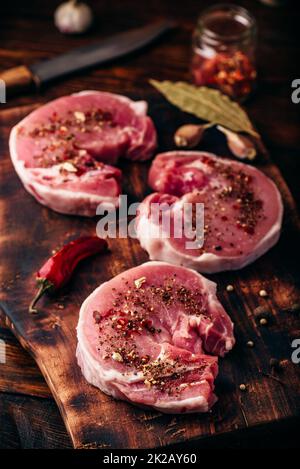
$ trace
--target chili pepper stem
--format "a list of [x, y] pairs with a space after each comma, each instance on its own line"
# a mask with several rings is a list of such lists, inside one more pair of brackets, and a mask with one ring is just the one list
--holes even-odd
[[38, 312], [38, 311], [35, 307], [35, 306], [38, 301], [44, 294], [47, 290], [51, 288], [52, 284], [47, 281], [42, 281], [40, 287], [37, 292], [35, 296], [31, 302], [28, 310], [30, 314], [37, 314]]

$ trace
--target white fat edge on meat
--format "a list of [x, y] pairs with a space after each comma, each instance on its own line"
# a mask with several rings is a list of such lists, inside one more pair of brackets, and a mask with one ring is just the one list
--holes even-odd
[[[104, 369], [97, 360], [91, 353], [86, 343], [84, 331], [84, 326], [85, 322], [84, 318], [85, 312], [88, 307], [88, 303], [93, 300], [93, 297], [101, 293], [101, 291], [107, 282], [105, 282], [97, 288], [86, 299], [81, 306], [79, 314], [79, 319], [77, 327], [77, 338], [80, 345], [81, 352], [89, 361], [89, 363], [93, 362], [93, 368], [97, 368], [104, 379], [110, 380], [113, 379], [120, 382], [133, 383], [139, 382], [144, 379], [143, 373], [139, 371], [136, 375], [136, 370], [133, 372], [118, 371], [114, 369]], [[169, 359], [167, 353], [168, 343], [164, 344], [161, 344], [161, 349], [159, 354], [154, 361], [162, 360], [163, 361], [167, 361], [171, 364], [175, 362], [171, 359]], [[162, 266], [170, 264], [159, 262], [147, 262], [138, 267], [150, 265], [157, 265]], [[191, 367], [185, 365], [184, 369], [188, 371], [195, 369], [192, 365]], [[202, 277], [198, 273], [191, 271], [195, 275]], [[208, 282], [213, 284], [213, 282], [209, 281]], [[167, 374], [163, 376], [169, 376]]]
[[195, 160], [189, 163], [187, 163], [183, 165], [185, 168], [198, 169], [202, 171], [203, 171], [204, 174], [206, 174], [208, 170], [208, 168], [207, 164], [203, 163], [200, 158], [203, 157], [208, 157], [214, 160], [217, 160], [217, 158], [213, 155], [209, 153], [201, 153], [201, 157], [198, 158], [200, 159], [195, 159]]
[[148, 108], [148, 104], [147, 102], [142, 100], [138, 101], [134, 101], [127, 97], [119, 94], [100, 91], [94, 90], [84, 90], [82, 91], [77, 93], [73, 93], [72, 96], [81, 96], [93, 94], [105, 95], [116, 98], [130, 106], [136, 113], [137, 115], [144, 116], [147, 114]]
[[[224, 341], [224, 337], [227, 337], [227, 333], [228, 334], [232, 335], [232, 338], [226, 338], [224, 347], [226, 351], [230, 351], [233, 347], [235, 343], [235, 340], [233, 336], [234, 324], [231, 320], [230, 316], [227, 313], [223, 308], [222, 304], [218, 300], [216, 294], [217, 284], [205, 278], [207, 284], [206, 285], [206, 292], [208, 292], [207, 299], [208, 304], [210, 309], [219, 311], [221, 315], [226, 315], [231, 325], [232, 330], [228, 330], [227, 328], [224, 328], [224, 334], [222, 334], [220, 338], [216, 343], [213, 350], [217, 349], [220, 342]], [[213, 318], [210, 323], [207, 324], [204, 333], [205, 336], [207, 336], [209, 331], [214, 325]], [[198, 327], [200, 326], [202, 318], [201, 314], [200, 316], [193, 316], [193, 320], [195, 320]], [[220, 309], [220, 304], [223, 310], [221, 313]]]
[[[77, 337], [81, 352], [84, 356], [84, 358], [88, 363], [92, 363], [93, 368], [98, 370], [105, 380], [109, 380], [113, 379], [120, 382], [132, 383], [139, 382], [144, 378], [143, 372], [139, 372], [137, 375], [132, 372], [126, 373], [111, 369], [105, 370], [91, 353], [86, 344], [84, 331], [85, 317], [85, 313], [89, 306], [89, 302], [93, 300], [95, 296], [98, 296], [103, 288], [108, 282], [104, 282], [91, 293], [85, 300], [80, 308], [78, 325], [77, 326]], [[189, 270], [192, 275], [199, 278], [202, 284], [203, 284], [215, 294], [216, 288], [216, 284], [213, 282], [207, 279], [197, 272], [193, 271], [194, 270], [184, 268], [184, 270]], [[169, 263], [157, 261], [151, 261], [140, 265], [138, 268], [153, 266], [160, 267], [166, 266], [170, 267]], [[166, 356], [166, 349], [168, 344], [162, 344], [160, 353], [156, 359], [160, 358], [164, 360]], [[195, 369], [193, 367], [186, 367], [187, 371]]]
[[[77, 327], [78, 337], [78, 351], [81, 356], [80, 365], [85, 376], [88, 381], [93, 383], [96, 382], [100, 379], [102, 383], [111, 382], [131, 384], [135, 384], [145, 380], [145, 375], [141, 372], [123, 372], [118, 371], [114, 368], [104, 368], [91, 353], [85, 343], [85, 340], [80, 337], [80, 333]], [[165, 354], [163, 350], [154, 361], [155, 362], [159, 363], [159, 358], [171, 365], [175, 363], [173, 359], [165, 358]], [[177, 373], [183, 370], [186, 372], [195, 370], [194, 366], [189, 366], [185, 364], [178, 368]], [[161, 375], [165, 378], [172, 376], [172, 372]], [[185, 383], [186, 387], [190, 385], [190, 383]], [[196, 356], [193, 353], [192, 356]]]
[[160, 401], [153, 405], [152, 407], [158, 410], [163, 409], [164, 411], [168, 409], [172, 410], [173, 413], [176, 408], [179, 412], [182, 407], [189, 409], [193, 411], [203, 412], [207, 412], [209, 410], [209, 406], [207, 401], [204, 396], [198, 396], [194, 397], [180, 400], [175, 400], [171, 401], [171, 400]]
[[165, 159], [168, 161], [170, 157], [175, 157], [175, 158], [179, 156], [185, 157], [201, 157], [205, 156], [210, 157], [214, 159], [218, 159], [215, 154], [208, 152], [198, 152], [179, 150], [175, 150], [177, 151], [168, 151], [157, 155], [156, 158], [158, 158], [161, 160]]
[[192, 387], [201, 384], [199, 385], [203, 384], [206, 384], [207, 382], [207, 380], [201, 379], [203, 380], [194, 381], [187, 383], [183, 383], [178, 386], [178, 388], [180, 388], [184, 389], [190, 386]]
[[[69, 189], [62, 189], [52, 188], [48, 185], [46, 185], [34, 180], [35, 177], [33, 173], [37, 170], [41, 172], [44, 168], [26, 168], [24, 160], [19, 159], [16, 147], [18, 126], [22, 124], [22, 122], [13, 128], [10, 135], [9, 144], [11, 159], [18, 175], [28, 192], [37, 198], [37, 194], [41, 198], [40, 203], [44, 203], [51, 208], [51, 201], [48, 200], [49, 195], [54, 197], [54, 199], [61, 199], [60, 202], [65, 206], [67, 198], [69, 198], [72, 194], [72, 201], [77, 200], [88, 200], [90, 204], [97, 205], [100, 203], [106, 204], [107, 210], [111, 210], [119, 205], [120, 197], [111, 197], [98, 195], [85, 192], [68, 190]], [[34, 186], [36, 193], [29, 187]], [[56, 209], [59, 209], [56, 204]], [[43, 200], [45, 197], [47, 200]]]
[[[119, 394], [120, 391], [114, 387], [119, 383], [125, 382], [127, 384], [134, 384], [135, 380], [124, 380], [124, 376], [120, 381], [120, 374], [113, 370], [108, 373], [103, 373], [103, 369], [98, 362], [94, 363], [94, 361], [89, 361], [91, 357], [89, 353], [86, 357], [82, 350], [82, 345], [78, 343], [77, 352], [77, 357], [83, 373], [87, 381], [101, 389], [104, 393], [111, 395], [116, 398], [121, 398]], [[185, 399], [171, 400], [162, 400], [158, 401], [153, 405], [151, 407], [165, 411], [168, 409], [173, 412], [177, 410], [179, 411], [183, 407], [189, 411], [206, 412], [210, 409], [206, 398], [202, 395]], [[201, 380], [199, 383], [206, 383], [206, 380]], [[145, 392], [142, 387], [139, 392]], [[194, 385], [199, 384], [195, 381]], [[81, 355], [79, 360], [79, 354]], [[141, 381], [139, 379], [135, 381]], [[188, 383], [192, 385], [194, 383]], [[212, 396], [216, 399], [214, 395]]]
[[[83, 192], [61, 189], [54, 189], [41, 183], [32, 180], [30, 171], [38, 168], [26, 168], [24, 160], [19, 160], [16, 148], [17, 140], [17, 130], [24, 125], [32, 113], [30, 113], [12, 129], [10, 136], [9, 143], [11, 158], [16, 171], [28, 192], [32, 195], [42, 204], [46, 205], [56, 211], [69, 214], [76, 213], [82, 215], [94, 216], [94, 212], [93, 207], [101, 203], [106, 204], [106, 209], [110, 210], [119, 205], [119, 197], [109, 197]], [[133, 109], [137, 115], [143, 116], [147, 114], [148, 105], [146, 101], [138, 101], [134, 102], [125, 96], [104, 92], [90, 90], [86, 90], [78, 93], [74, 93], [73, 96], [87, 95], [92, 94], [106, 94], [116, 98], [125, 103]], [[73, 200], [77, 201], [81, 204], [84, 203], [88, 206], [84, 211], [83, 207], [78, 213], [78, 207], [74, 207], [74, 203], [69, 209], [67, 201], [71, 194]], [[61, 97], [54, 101], [65, 98]], [[30, 187], [33, 186], [34, 190]]]
[[[126, 396], [120, 395], [120, 392], [117, 388], [117, 383], [119, 382], [120, 374], [114, 370], [108, 374], [102, 374], [103, 369], [99, 363], [90, 355], [89, 350], [87, 350], [87, 356], [82, 356], [82, 371], [87, 380], [108, 394], [112, 395], [117, 398], [126, 399]], [[207, 400], [203, 395], [190, 398], [172, 401], [167, 400], [158, 401], [150, 406], [153, 408], [164, 412], [181, 413], [182, 409], [186, 412], [207, 412], [210, 407]], [[161, 267], [166, 266], [170, 267], [170, 265], [164, 262], [148, 262], [139, 267], [148, 266], [157, 266]], [[77, 330], [78, 338], [78, 349], [82, 347], [83, 341], [80, 341], [80, 319], [79, 321]], [[214, 283], [204, 278], [199, 274], [197, 272], [191, 271], [193, 275], [202, 278], [210, 284], [214, 285]], [[215, 395], [212, 393], [212, 400], [211, 404], [217, 400]], [[100, 285], [92, 294], [97, 294], [97, 293], [101, 287]], [[80, 311], [80, 317], [84, 309], [84, 304], [83, 304]], [[128, 375], [126, 381], [128, 385]], [[90, 298], [89, 296], [84, 303]]]
[[[200, 271], [204, 273], [213, 273], [221, 271], [240, 269], [253, 262], [260, 257], [272, 247], [279, 239], [282, 224], [283, 212], [283, 205], [281, 195], [275, 183], [268, 176], [264, 175], [271, 183], [276, 192], [279, 211], [278, 218], [271, 228], [255, 247], [255, 251], [245, 256], [218, 256], [212, 253], [202, 253], [199, 257], [191, 256], [187, 254], [179, 253], [173, 248], [171, 244], [166, 241], [167, 245], [164, 254], [163, 260], [179, 265], [183, 265]], [[211, 153], [201, 152], [201, 156], [206, 156], [230, 166], [232, 161], [217, 157]], [[145, 247], [142, 242], [143, 235], [138, 237], [143, 248], [150, 254], [151, 250], [151, 237], [150, 240], [150, 247]], [[185, 166], [195, 167], [195, 164], [204, 169], [204, 164], [196, 161]], [[176, 152], [167, 152], [163, 154], [166, 160], [171, 156], [176, 156]], [[234, 161], [234, 164], [239, 167], [244, 168], [246, 164]], [[197, 156], [197, 154], [190, 152], [178, 152], [193, 156]], [[260, 170], [250, 167], [256, 171]], [[147, 223], [149, 226], [149, 219]], [[171, 259], [174, 257], [175, 261]]]
[[[278, 199], [279, 209], [279, 215], [276, 221], [271, 228], [255, 247], [255, 250], [244, 256], [218, 256], [212, 253], [204, 253], [197, 257], [180, 252], [175, 249], [167, 239], [155, 240], [160, 242], [161, 259], [165, 261], [178, 265], [182, 265], [206, 273], [212, 273], [229, 270], [238, 270], [253, 262], [275, 245], [279, 238], [281, 229], [283, 213], [283, 208], [281, 196], [273, 181], [271, 181], [275, 186]], [[157, 259], [156, 255], [152, 253], [152, 247], [153, 239], [145, 234], [149, 232], [149, 219], [145, 214], [141, 214], [138, 219], [137, 224], [137, 234], [141, 245], [148, 253], [151, 259]]]
[[[157, 260], [156, 255], [152, 253], [152, 243], [155, 241], [160, 244], [160, 249], [162, 253], [162, 261], [169, 262], [172, 264], [184, 266], [188, 268], [193, 268], [197, 270], [197, 266], [200, 259], [204, 267], [202, 272], [207, 273], [213, 273], [209, 268], [205, 270], [205, 264], [210, 264], [220, 259], [219, 256], [212, 253], [205, 253], [198, 257], [193, 256], [179, 252], [173, 247], [167, 239], [154, 239], [148, 236], [147, 234], [149, 230], [149, 224], [151, 225], [151, 229], [156, 230], [155, 225], [150, 223], [149, 219], [146, 214], [141, 214], [138, 219], [137, 224], [137, 234], [141, 245], [148, 253], [152, 261]], [[182, 263], [185, 261], [192, 261], [189, 263]]]
[[85, 346], [84, 340], [83, 342], [82, 340], [77, 342], [80, 344], [80, 350], [84, 364], [88, 363], [91, 370], [96, 371], [97, 377], [101, 377], [101, 380], [105, 382], [105, 381], [110, 382], [112, 381], [121, 383], [132, 384], [140, 382], [144, 380], [143, 374], [139, 371], [136, 375], [132, 372], [117, 371], [115, 368], [104, 368], [95, 358]]
[[78, 344], [80, 344], [81, 353], [84, 354], [86, 360], [88, 357], [88, 363], [93, 362], [93, 369], [97, 368], [101, 376], [102, 374], [105, 379], [112, 379], [116, 380], [120, 382], [128, 382], [129, 381], [133, 383], [141, 380], [143, 375], [140, 373], [135, 376], [132, 372], [126, 373], [112, 369], [104, 369], [90, 351], [87, 346], [84, 332], [85, 318], [85, 311], [87, 311], [89, 306], [89, 302], [93, 300], [94, 297], [101, 293], [101, 291], [108, 282], [104, 282], [91, 293], [85, 300], [82, 304], [79, 314], [79, 319], [77, 327], [77, 334]]

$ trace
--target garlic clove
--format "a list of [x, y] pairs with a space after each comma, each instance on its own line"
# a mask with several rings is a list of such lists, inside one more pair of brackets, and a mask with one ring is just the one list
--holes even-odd
[[182, 148], [193, 148], [197, 146], [200, 142], [207, 127], [204, 125], [198, 125], [188, 124], [182, 126], [178, 128], [174, 136], [175, 145]]
[[59, 31], [66, 34], [79, 34], [85, 32], [91, 25], [93, 20], [93, 16], [91, 8], [87, 4], [74, 0], [70, 0], [66, 2], [61, 4], [56, 10], [54, 14], [54, 18], [55, 24]]
[[222, 126], [218, 125], [217, 128], [220, 131], [225, 135], [228, 147], [235, 156], [240, 159], [244, 159], [253, 160], [256, 156], [257, 153], [255, 145], [250, 138], [240, 134], [227, 129]]

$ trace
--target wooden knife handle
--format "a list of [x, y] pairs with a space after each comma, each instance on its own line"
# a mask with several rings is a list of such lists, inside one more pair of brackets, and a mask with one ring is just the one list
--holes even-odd
[[4, 81], [6, 86], [6, 92], [8, 96], [21, 93], [21, 92], [26, 91], [33, 87], [34, 83], [37, 83], [35, 78], [29, 69], [25, 66], [19, 66], [7, 70], [3, 72], [0, 72], [0, 79]]

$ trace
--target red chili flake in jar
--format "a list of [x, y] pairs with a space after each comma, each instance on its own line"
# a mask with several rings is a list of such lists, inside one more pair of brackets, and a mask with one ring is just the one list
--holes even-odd
[[244, 8], [234, 5], [219, 5], [217, 4], [203, 12], [199, 19], [194, 35], [193, 47], [192, 74], [195, 84], [201, 86], [211, 86], [219, 89], [230, 96], [235, 99], [241, 100], [247, 96], [253, 89], [256, 80], [255, 55], [256, 22], [252, 15]]

